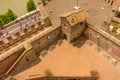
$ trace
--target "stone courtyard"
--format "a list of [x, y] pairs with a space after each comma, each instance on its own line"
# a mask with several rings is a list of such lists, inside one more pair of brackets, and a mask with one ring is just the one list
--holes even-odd
[[[102, 57], [98, 52], [93, 49], [87, 44], [86, 43], [81, 46], [81, 47], [78, 45], [75, 47], [69, 44], [67, 41], [63, 40], [61, 44], [62, 45], [55, 45], [55, 47], [52, 51], [48, 51], [48, 54], [43, 57], [39, 63], [35, 64], [36, 63], [36, 61], [33, 63], [34, 65], [31, 67], [21, 72], [17, 73], [16, 73], [14, 77], [18, 80], [23, 80], [30, 76], [43, 76], [45, 75], [44, 72], [46, 69], [50, 69], [54, 76], [86, 76], [90, 75], [89, 71], [94, 69], [98, 71], [100, 76], [100, 79], [98, 80], [119, 80], [120, 78], [120, 72], [115, 66], [111, 64]], [[36, 60], [39, 61], [39, 60], [40, 59]]]
[[[108, 14], [109, 14], [110, 10], [110, 5], [107, 4], [101, 0], [78, 0], [79, 1], [78, 4], [79, 6], [87, 11], [89, 15], [87, 22], [91, 24], [96, 26], [97, 27], [102, 27], [104, 21]], [[49, 15], [54, 26], [59, 26], [60, 24], [60, 18], [59, 20], [60, 15], [64, 13], [64, 12], [68, 12], [74, 9], [73, 8], [75, 5], [76, 7], [76, 2], [77, 0], [53, 0], [47, 4], [46, 7], [46, 8], [49, 13]]]

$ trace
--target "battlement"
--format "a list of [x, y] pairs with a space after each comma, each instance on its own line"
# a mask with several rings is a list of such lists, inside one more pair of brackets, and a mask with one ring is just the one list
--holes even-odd
[[0, 31], [0, 50], [2, 50], [7, 47], [8, 47], [14, 43], [15, 43], [30, 35], [35, 32], [42, 28], [47, 26], [51, 24], [50, 23], [49, 19], [47, 19], [47, 18], [43, 20], [41, 17], [41, 13], [40, 15], [38, 8], [37, 10], [35, 10], [22, 16], [18, 18], [12, 22], [8, 24], [7, 24], [3, 27], [5, 27], [5, 29]]

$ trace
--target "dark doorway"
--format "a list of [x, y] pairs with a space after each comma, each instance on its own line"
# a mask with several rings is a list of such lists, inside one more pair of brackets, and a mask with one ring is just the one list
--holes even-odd
[[67, 40], [67, 37], [65, 33], [63, 36], [63, 38]]
[[118, 13], [117, 17], [119, 17], [120, 19], [120, 13]]

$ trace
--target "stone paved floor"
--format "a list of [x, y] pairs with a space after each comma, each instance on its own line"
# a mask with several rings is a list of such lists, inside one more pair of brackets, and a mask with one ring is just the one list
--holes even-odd
[[[104, 23], [103, 22], [109, 13], [110, 11], [110, 6], [103, 2], [101, 1], [103, 0], [79, 0], [79, 3], [78, 3], [80, 7], [86, 10], [89, 14], [88, 22], [92, 24], [92, 25], [96, 25], [98, 27], [102, 27], [100, 26]], [[49, 12], [49, 10], [52, 10], [52, 13], [49, 13], [49, 14], [51, 19], [53, 23], [53, 25], [58, 26], [60, 25], [60, 18], [59, 18], [62, 13], [73, 10], [73, 8], [76, 4], [76, 0], [51, 0], [51, 2], [49, 2], [46, 6], [46, 7], [48, 11]]]
[[80, 47], [74, 47], [67, 42], [68, 41], [63, 40], [61, 45], [57, 45], [56, 44], [55, 49], [51, 50], [53, 51], [48, 52], [48, 54], [42, 58], [42, 61], [28, 69], [24, 70], [24, 71], [19, 73], [14, 76], [17, 80], [23, 80], [27, 77], [33, 75], [37, 75], [42, 76], [44, 75], [44, 71], [49, 68], [55, 77], [56, 76], [80, 76], [89, 75], [89, 71], [93, 69], [95, 69], [99, 72], [100, 76], [100, 79], [98, 80], [119, 80], [120, 78], [120, 72], [115, 66], [111, 64], [107, 61], [101, 56], [99, 55], [97, 51], [96, 51], [86, 44]]

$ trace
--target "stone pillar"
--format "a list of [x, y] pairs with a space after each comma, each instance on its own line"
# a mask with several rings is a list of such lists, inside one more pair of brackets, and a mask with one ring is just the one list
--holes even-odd
[[108, 0], [108, 4], [110, 4], [111, 0]]
[[25, 34], [22, 28], [21, 29], [20, 27], [19, 32], [21, 36], [25, 35]]
[[13, 32], [9, 32], [10, 35], [12, 39], [16, 39], [17, 38]]
[[1, 39], [5, 44], [9, 43], [9, 42], [6, 36], [8, 34], [4, 34], [2, 37], [1, 35]]
[[109, 2], [110, 6], [113, 0], [110, 0], [110, 4]]
[[110, 0], [105, 1], [108, 3], [109, 1]]
[[39, 28], [39, 27], [38, 23], [35, 23], [35, 28]]

